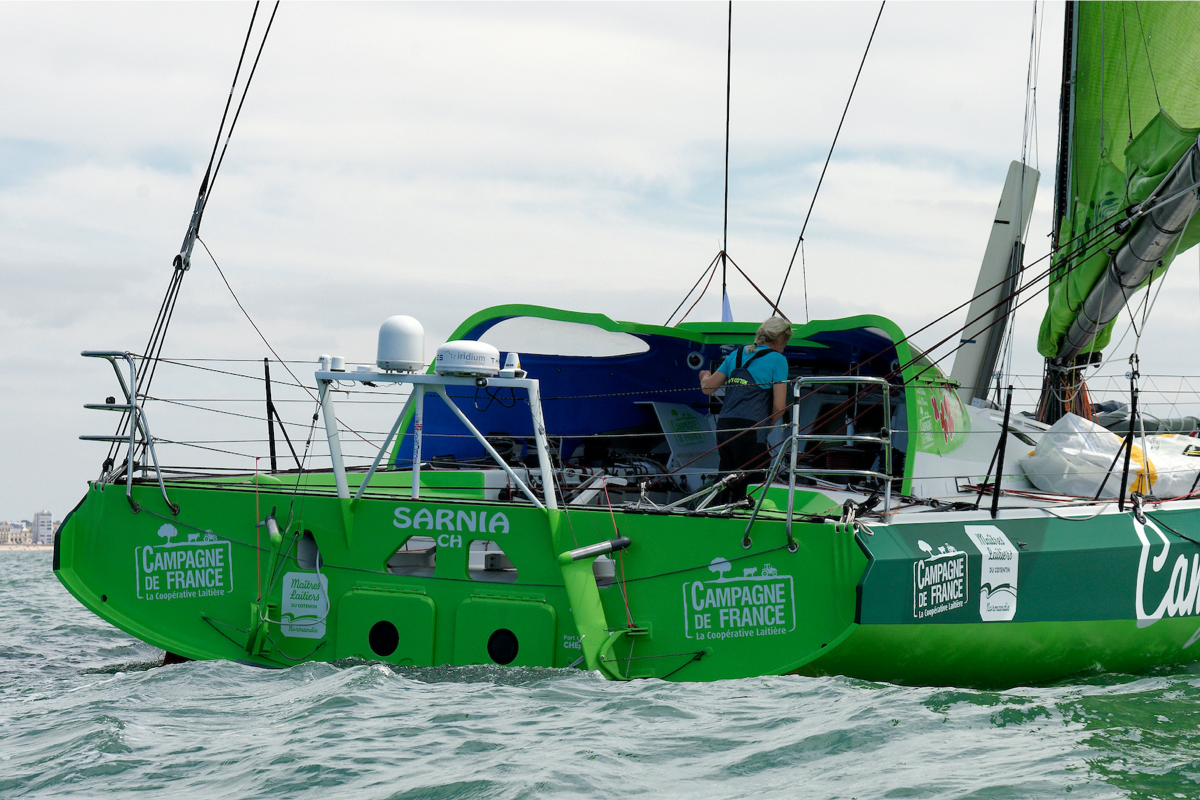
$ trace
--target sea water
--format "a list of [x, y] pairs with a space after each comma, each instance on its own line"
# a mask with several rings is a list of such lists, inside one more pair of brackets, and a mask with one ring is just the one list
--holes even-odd
[[486, 667], [402, 669], [358, 661], [306, 665], [275, 671], [216, 661], [159, 667], [162, 653], [109, 626], [82, 608], [53, 577], [49, 553], [4, 552], [0, 554], [0, 797], [103, 797], [132, 795], [226, 798], [522, 798], [526, 797], [855, 798], [1200, 798], [1200, 670], [1185, 667], [1139, 675], [1089, 675], [1046, 687], [994, 691], [901, 687], [843, 678], [772, 677], [698, 684], [645, 681], [613, 684], [585, 671]]

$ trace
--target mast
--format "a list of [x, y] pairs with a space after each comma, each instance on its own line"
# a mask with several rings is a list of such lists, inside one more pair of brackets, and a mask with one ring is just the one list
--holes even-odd
[[1078, 12], [1075, 0], [1067, 0], [1065, 10], [1062, 83], [1060, 98], [1059, 139], [1053, 214], [1053, 245], [1058, 246], [1062, 220], [1070, 206], [1071, 158], [1071, 143], [1073, 139], [1074, 107], [1074, 78], [1077, 55], [1076, 31], [1078, 20]]
[[1063, 68], [1053, 234], [1054, 253], [1046, 312], [1039, 331], [1038, 350], [1047, 359], [1038, 419], [1051, 424], [1068, 412], [1090, 418], [1091, 408], [1084, 379], [1086, 368], [1100, 362], [1117, 322], [1135, 294], [1169, 267], [1175, 257], [1200, 241], [1196, 179], [1200, 174], [1200, 95], [1194, 79], [1194, 66], [1200, 58], [1200, 4], [1176, 3], [1141, 4], [1133, 2], [1095, 3], [1068, 2], [1065, 9]]

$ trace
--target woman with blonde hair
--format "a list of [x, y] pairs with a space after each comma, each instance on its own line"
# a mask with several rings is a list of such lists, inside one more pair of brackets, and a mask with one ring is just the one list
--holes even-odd
[[[755, 343], [731, 352], [716, 372], [703, 371], [699, 373], [703, 392], [708, 396], [724, 385], [725, 395], [717, 426], [717, 436], [722, 477], [733, 471], [765, 466], [768, 451], [767, 438], [770, 426], [782, 415], [786, 405], [787, 362], [783, 352], [792, 335], [792, 326], [787, 320], [773, 316], [762, 323], [756, 332]], [[751, 474], [729, 485], [729, 498], [733, 502], [744, 498]]]

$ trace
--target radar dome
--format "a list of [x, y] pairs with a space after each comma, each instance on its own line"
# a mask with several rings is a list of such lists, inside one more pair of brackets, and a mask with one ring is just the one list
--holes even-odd
[[377, 355], [377, 367], [386, 371], [413, 372], [425, 367], [424, 352], [424, 331], [422, 325], [415, 319], [409, 316], [397, 315], [389, 318], [382, 324], [379, 331]]

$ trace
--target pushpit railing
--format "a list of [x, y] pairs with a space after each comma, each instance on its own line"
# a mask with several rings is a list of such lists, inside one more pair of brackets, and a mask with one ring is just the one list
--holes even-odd
[[[79, 435], [80, 440], [127, 444], [125, 471], [127, 500], [135, 512], [141, 508], [132, 498], [132, 484], [134, 470], [139, 468], [135, 453], [137, 445], [143, 445], [152, 460], [157, 480], [165, 502], [173, 514], [178, 514], [180, 508], [171, 502], [168, 496], [145, 412], [136, 396], [136, 371], [132, 354], [120, 351], [82, 351], [81, 356], [104, 359], [112, 365], [126, 402], [122, 403], [84, 404], [84, 408], [91, 410], [117, 411], [127, 415], [129, 434], [120, 433], [113, 435]], [[127, 382], [116, 360], [122, 359], [128, 366], [129, 378]]]
[[[797, 379], [793, 384], [793, 396], [791, 434], [774, 458], [764, 481], [762, 490], [747, 525], [742, 544], [750, 541], [749, 533], [765, 499], [770, 483], [778, 473], [785, 455], [790, 455], [786, 526], [789, 549], [794, 551], [795, 547], [792, 530], [797, 475], [822, 475], [873, 478], [882, 481], [884, 488], [884, 515], [890, 512], [891, 499], [892, 445], [890, 431], [885, 427], [879, 435], [800, 433], [799, 403], [802, 387], [815, 385], [852, 384], [857, 392], [857, 385], [867, 384], [880, 386], [883, 394], [882, 404], [886, 414], [890, 412], [890, 396], [891, 384], [884, 378], [853, 376], [812, 376]], [[825, 468], [810, 466], [797, 466], [799, 443], [812, 441], [873, 444], [882, 445], [884, 460], [882, 472], [872, 470]]]

